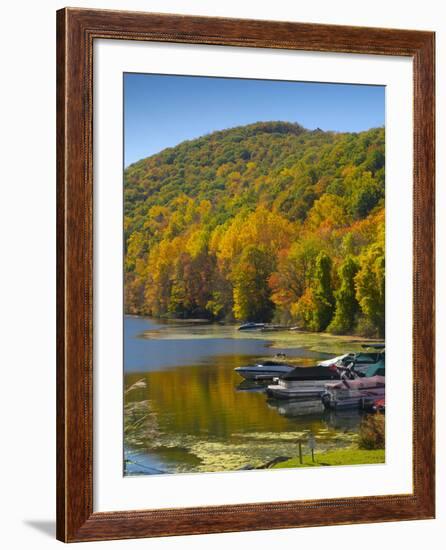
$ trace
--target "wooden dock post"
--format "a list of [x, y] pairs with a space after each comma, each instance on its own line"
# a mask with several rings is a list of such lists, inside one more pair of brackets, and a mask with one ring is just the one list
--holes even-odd
[[315, 439], [313, 434], [311, 434], [308, 441], [308, 445], [311, 451], [312, 460], [313, 464], [315, 462], [314, 455], [315, 443]]

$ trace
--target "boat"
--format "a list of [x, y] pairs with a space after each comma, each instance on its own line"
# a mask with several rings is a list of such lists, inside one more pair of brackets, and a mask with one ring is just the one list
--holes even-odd
[[260, 362], [254, 365], [249, 365], [242, 367], [238, 367], [234, 369], [238, 374], [247, 380], [253, 380], [257, 381], [264, 380], [272, 380], [273, 378], [285, 375], [293, 371], [295, 367], [281, 361], [267, 360], [266, 361]]
[[348, 353], [325, 360], [318, 362], [317, 365], [327, 367], [338, 365], [346, 365], [353, 362], [358, 366], [367, 366], [375, 363], [381, 360], [384, 356], [384, 352], [358, 352], [356, 353]]
[[[369, 378], [379, 375], [377, 376], [385, 377], [385, 363], [384, 359], [380, 361], [373, 364], [368, 365], [367, 369], [362, 371], [361, 370], [360, 376], [367, 378]], [[357, 368], [355, 365], [352, 367], [355, 372], [357, 372]]]
[[372, 389], [376, 387], [385, 387], [385, 376], [378, 375], [374, 375], [370, 377], [366, 377], [358, 378], [352, 380], [348, 380], [345, 378], [336, 382], [326, 383], [325, 386], [328, 391], [339, 390], [344, 391], [363, 390]]
[[340, 381], [326, 384], [326, 391], [321, 395], [322, 402], [326, 408], [335, 410], [347, 408], [353, 408], [368, 409], [377, 401], [385, 398], [385, 377], [375, 373], [375, 375], [368, 377], [357, 378], [353, 380], [348, 380], [344, 378]]
[[254, 330], [260, 330], [264, 328], [265, 327], [265, 323], [259, 323], [249, 322], [241, 325], [238, 328], [239, 331]]
[[[354, 354], [353, 362], [356, 371], [365, 373], [369, 367], [373, 366], [378, 367], [382, 366], [385, 367], [385, 351], [381, 351], [377, 352], [361, 352]], [[346, 361], [345, 359], [340, 363], [345, 363]]]
[[260, 329], [262, 332], [275, 331], [282, 331], [286, 328], [282, 325], [276, 325], [270, 324], [266, 324]]
[[356, 379], [360, 380], [377, 376], [385, 377], [385, 367], [384, 356], [381, 360], [367, 365], [363, 364], [358, 365], [354, 360], [344, 365], [342, 361], [338, 361], [335, 365], [325, 366], [318, 365], [314, 367], [296, 367], [293, 371], [278, 378], [275, 383], [268, 386], [266, 391], [269, 396], [279, 399], [312, 398], [320, 398], [327, 391], [326, 386], [330, 381], [340, 381], [344, 380], [349, 383]]
[[279, 379], [277, 384], [269, 385], [266, 390], [267, 394], [271, 397], [278, 399], [319, 399], [325, 392], [325, 386], [326, 380], [316, 380], [312, 381], [310, 380], [304, 381], [302, 380], [297, 384], [293, 386], [289, 386], [283, 379]]
[[325, 360], [317, 362], [317, 366], [328, 367], [336, 366], [337, 363], [344, 362], [349, 360], [349, 358], [352, 362], [354, 359], [355, 354], [353, 353], [349, 353], [341, 355]]
[[275, 380], [276, 383], [268, 386], [266, 391], [268, 395], [277, 399], [310, 398], [318, 398], [324, 393], [326, 383], [331, 380], [339, 380], [341, 375], [340, 371], [336, 368], [330, 368], [318, 366], [312, 367], [296, 367], [290, 372]]
[[354, 365], [354, 369], [359, 376], [366, 375], [367, 369], [371, 366], [381, 367], [385, 368], [385, 351], [380, 347], [380, 351], [368, 352], [349, 353], [319, 362], [317, 366], [330, 367], [338, 367], [345, 368], [350, 365]]

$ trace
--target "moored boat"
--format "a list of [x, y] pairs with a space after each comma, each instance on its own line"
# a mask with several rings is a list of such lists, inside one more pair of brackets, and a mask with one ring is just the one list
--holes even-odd
[[277, 380], [276, 383], [268, 386], [267, 391], [268, 395], [278, 399], [307, 398], [319, 398], [324, 392], [326, 383], [331, 380], [339, 380], [340, 376], [340, 371], [336, 368], [330, 368], [318, 366], [312, 367], [296, 367], [289, 373], [284, 375]]
[[283, 376], [293, 371], [295, 367], [280, 361], [270, 360], [265, 360], [267, 361], [260, 362], [254, 365], [248, 365], [243, 367], [239, 367], [234, 369], [238, 374], [247, 380], [271, 380], [276, 377]]
[[328, 367], [333, 367], [337, 364], [341, 362], [345, 362], [347, 360], [353, 361], [354, 359], [355, 354], [353, 353], [349, 353], [341, 355], [325, 360], [317, 362], [317, 366]]
[[264, 328], [265, 327], [265, 323], [259, 323], [249, 322], [241, 325], [238, 328], [239, 331], [254, 330], [260, 330]]
[[279, 380], [277, 384], [269, 385], [266, 390], [268, 395], [276, 399], [315, 399], [319, 398], [324, 394], [326, 381], [317, 380], [313, 381], [300, 381], [299, 384], [293, 387], [287, 387], [282, 384], [282, 380]]
[[[353, 361], [344, 366], [341, 361], [328, 367], [319, 365], [314, 367], [296, 367], [293, 371], [278, 378], [275, 384], [267, 386], [267, 394], [278, 399], [311, 398], [320, 398], [327, 390], [326, 385], [331, 381], [335, 381], [344, 387], [346, 383], [360, 386], [359, 381], [378, 376], [385, 380], [385, 368], [384, 355], [379, 361], [367, 365], [363, 364], [358, 365]], [[373, 383], [365, 382], [365, 385], [374, 385]]]
[[344, 379], [340, 381], [332, 383], [327, 383], [325, 387], [326, 391], [322, 394], [322, 401], [325, 407], [330, 409], [357, 408], [365, 409], [369, 408], [377, 401], [385, 398], [385, 377], [380, 375], [374, 375], [369, 377], [358, 378], [353, 380], [348, 380]]
[[358, 390], [369, 389], [377, 387], [385, 387], [385, 377], [378, 375], [374, 375], [370, 377], [357, 378], [352, 380], [348, 380], [344, 378], [336, 382], [326, 383], [325, 387], [327, 391], [338, 390]]
[[369, 352], [348, 353], [331, 359], [322, 361], [318, 363], [319, 366], [328, 367], [346, 367], [353, 364], [356, 372], [359, 376], [364, 375], [369, 367], [373, 366], [385, 368], [385, 352], [380, 346], [379, 351]]

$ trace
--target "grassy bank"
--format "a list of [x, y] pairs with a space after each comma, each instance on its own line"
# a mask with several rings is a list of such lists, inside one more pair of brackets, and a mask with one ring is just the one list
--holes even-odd
[[293, 458], [276, 464], [273, 468], [293, 468], [302, 467], [325, 466], [348, 465], [381, 463], [385, 462], [385, 449], [371, 450], [362, 450], [355, 448], [345, 448], [321, 453], [315, 452], [314, 461], [313, 463], [311, 455], [303, 455], [303, 464], [300, 463], [299, 457]]

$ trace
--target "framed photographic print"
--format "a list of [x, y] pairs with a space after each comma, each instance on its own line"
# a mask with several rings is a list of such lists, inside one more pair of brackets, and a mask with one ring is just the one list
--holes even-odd
[[65, 8], [57, 13], [58, 277], [58, 454], [57, 537], [66, 542], [429, 518], [434, 517], [434, 33], [427, 32]]

